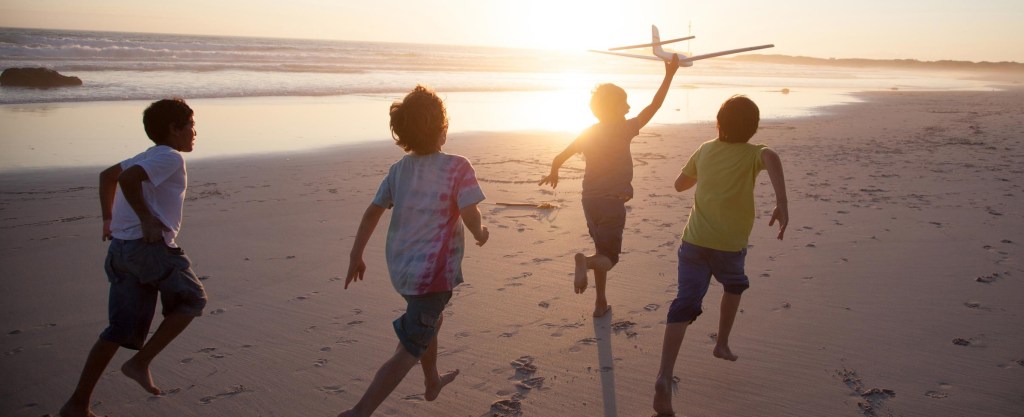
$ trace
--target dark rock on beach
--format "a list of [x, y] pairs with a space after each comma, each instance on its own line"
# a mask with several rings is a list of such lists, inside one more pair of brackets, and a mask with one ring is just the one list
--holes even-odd
[[54, 70], [45, 68], [9, 68], [4, 70], [0, 76], [0, 85], [5, 86], [43, 88], [48, 88], [68, 86], [78, 86], [82, 85], [82, 81], [77, 77], [63, 75]]

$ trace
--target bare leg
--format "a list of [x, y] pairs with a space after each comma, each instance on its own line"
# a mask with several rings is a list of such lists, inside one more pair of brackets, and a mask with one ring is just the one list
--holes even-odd
[[156, 331], [146, 344], [130, 359], [122, 365], [121, 370], [123, 374], [139, 383], [146, 391], [154, 395], [161, 395], [161, 390], [154, 385], [149, 368], [153, 359], [188, 326], [194, 317], [180, 314], [171, 314], [166, 316]]
[[99, 338], [91, 349], [89, 353], [76, 388], [70, 399], [64, 404], [59, 413], [60, 417], [95, 417], [90, 408], [91, 396], [99, 379], [120, 346], [116, 343], [104, 340]]
[[448, 372], [443, 375], [439, 375], [437, 368], [437, 360], [438, 338], [443, 319], [443, 315], [439, 317], [436, 329], [437, 332], [426, 350], [419, 360], [424, 373], [425, 383], [425, 392], [424, 396], [427, 401], [433, 401], [438, 397], [443, 387], [454, 380], [459, 373], [458, 369]]
[[661, 361], [658, 375], [656, 380], [653, 407], [657, 414], [669, 416], [674, 415], [672, 404], [672, 390], [674, 366], [689, 323], [668, 323], [666, 327], [663, 342]]
[[416, 365], [417, 359], [399, 344], [393, 356], [381, 366], [367, 390], [356, 405], [351, 409], [340, 413], [337, 417], [369, 417], [400, 383], [411, 368]]
[[720, 315], [719, 330], [716, 345], [712, 354], [716, 357], [731, 361], [736, 361], [739, 357], [733, 354], [728, 346], [729, 338], [735, 318], [737, 313], [741, 298], [741, 294], [733, 294], [727, 292], [723, 294], [720, 310]]
[[607, 279], [607, 272], [614, 266], [610, 259], [602, 255], [595, 254], [595, 255], [587, 258], [587, 267], [594, 270], [596, 291], [595, 306], [593, 317], [603, 317], [610, 309], [607, 300], [605, 291]]
[[588, 284], [587, 269], [587, 257], [581, 253], [576, 253], [574, 257], [575, 266], [574, 275], [574, 290], [576, 294], [582, 294], [587, 288]]
[[593, 317], [602, 317], [610, 311], [610, 307], [607, 302], [606, 293], [607, 270], [594, 269], [596, 293], [595, 306], [593, 313]]

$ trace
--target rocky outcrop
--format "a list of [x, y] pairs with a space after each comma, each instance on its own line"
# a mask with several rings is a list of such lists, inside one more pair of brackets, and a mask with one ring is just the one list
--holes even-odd
[[5, 86], [31, 87], [34, 88], [48, 88], [68, 86], [78, 86], [82, 85], [82, 81], [77, 77], [61, 75], [55, 70], [44, 68], [9, 68], [4, 70], [0, 76], [0, 85]]

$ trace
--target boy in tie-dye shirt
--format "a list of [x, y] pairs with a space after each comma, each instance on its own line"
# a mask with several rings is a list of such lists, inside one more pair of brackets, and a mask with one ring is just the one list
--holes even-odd
[[407, 301], [406, 312], [392, 323], [400, 342], [394, 354], [378, 371], [366, 392], [354, 407], [341, 413], [339, 417], [368, 417], [398, 385], [410, 369], [419, 361], [425, 374], [425, 400], [435, 400], [443, 387], [454, 380], [459, 370], [440, 375], [437, 370], [437, 333], [443, 321], [442, 313], [452, 295], [452, 289], [463, 281], [461, 263], [464, 251], [464, 224], [481, 247], [488, 240], [489, 232], [482, 222], [477, 204], [484, 199], [471, 164], [466, 158], [440, 152], [445, 142], [448, 123], [444, 104], [434, 92], [424, 86], [418, 86], [401, 101], [391, 105], [390, 124], [395, 141], [408, 154], [391, 166], [376, 195], [364, 214], [353, 245], [345, 286], [362, 279], [366, 268], [362, 258], [363, 251], [380, 218], [387, 209], [394, 209], [386, 243], [386, 259], [393, 286]]

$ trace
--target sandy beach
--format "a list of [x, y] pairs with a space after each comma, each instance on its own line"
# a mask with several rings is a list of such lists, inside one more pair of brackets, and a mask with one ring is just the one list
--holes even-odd
[[[680, 416], [1024, 416], [1024, 251], [1024, 89], [1004, 91], [864, 93], [864, 102], [832, 107], [817, 117], [765, 120], [752, 142], [766, 143], [782, 156], [789, 194], [791, 223], [783, 242], [767, 224], [774, 201], [767, 174], [761, 174], [756, 194], [758, 213], [746, 267], [751, 279], [730, 341], [737, 363], [712, 358], [721, 286], [712, 284], [703, 314], [689, 329], [678, 362], [674, 408]], [[405, 305], [390, 283], [383, 257], [387, 214], [366, 249], [367, 279], [342, 290], [349, 249], [361, 215], [391, 163], [403, 155], [398, 146], [381, 144], [348, 146], [317, 152], [190, 162], [188, 197], [180, 243], [192, 259], [211, 299], [205, 312], [153, 364], [154, 379], [168, 394], [153, 398], [116, 370], [131, 353], [122, 349], [98, 385], [93, 410], [106, 416], [332, 416], [355, 403], [397, 342], [390, 325]], [[421, 374], [415, 368], [375, 416], [630, 416], [649, 416], [666, 312], [675, 292], [676, 251], [694, 193], [675, 193], [671, 184], [691, 151], [716, 134], [712, 123], [649, 126], [633, 144], [635, 197], [629, 204], [622, 262], [608, 274], [609, 315], [592, 320], [593, 289], [579, 296], [572, 291], [572, 254], [591, 249], [579, 200], [583, 160], [571, 158], [556, 191], [535, 184], [571, 136], [530, 133], [464, 133], [451, 136], [444, 150], [472, 160], [488, 199], [481, 207], [492, 238], [483, 248], [470, 245], [464, 264], [467, 282], [456, 289], [440, 335], [440, 368], [462, 370], [435, 402], [424, 401]], [[98, 168], [0, 173], [0, 310], [0, 416], [54, 416], [74, 387], [89, 347], [106, 324], [107, 289], [97, 187]], [[553, 209], [504, 205], [500, 203], [552, 203]], [[214, 139], [199, 135], [196, 153]]]

